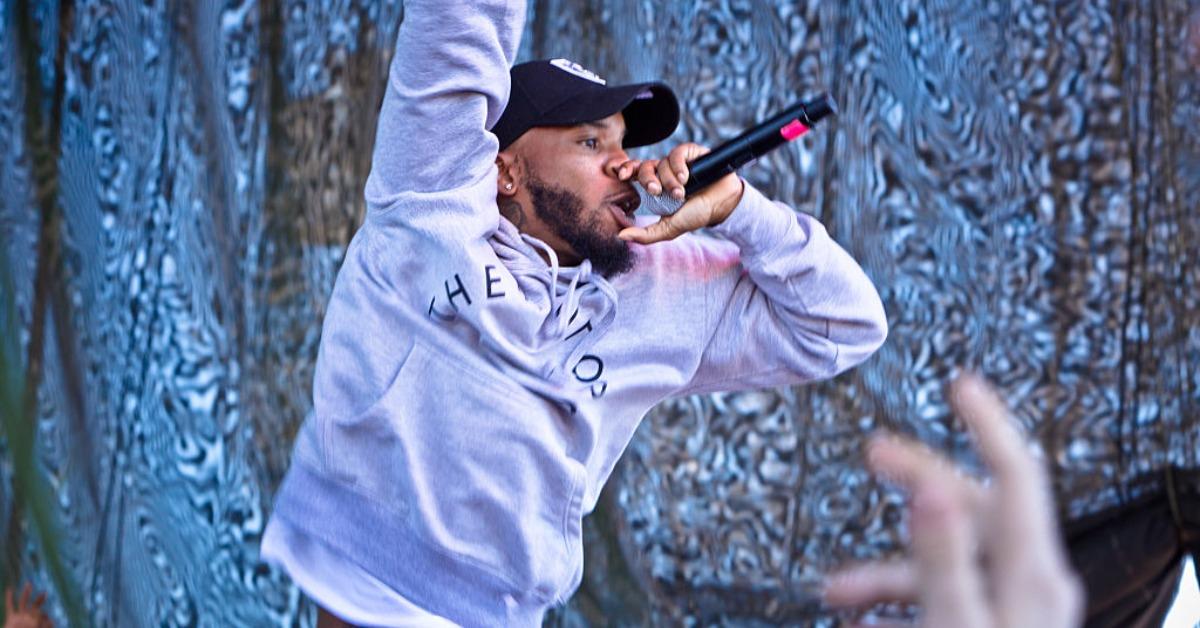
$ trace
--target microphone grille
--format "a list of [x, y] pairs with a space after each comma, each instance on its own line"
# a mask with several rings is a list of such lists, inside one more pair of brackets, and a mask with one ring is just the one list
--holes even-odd
[[655, 214], [662, 216], [668, 216], [673, 214], [681, 208], [684, 202], [676, 199], [667, 194], [657, 195], [657, 196], [649, 194], [638, 182], [634, 182], [633, 187], [640, 199], [640, 208], [644, 208]]

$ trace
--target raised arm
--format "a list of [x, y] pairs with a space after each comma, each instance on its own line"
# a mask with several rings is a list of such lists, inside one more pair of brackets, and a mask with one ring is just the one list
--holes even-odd
[[405, 5], [376, 134], [372, 166], [365, 189], [369, 209], [390, 208], [406, 192], [425, 193], [447, 191], [471, 185], [490, 174], [498, 148], [497, 139], [487, 131], [501, 115], [510, 91], [509, 69], [515, 57], [524, 21], [526, 3], [522, 0], [408, 0]]
[[523, 0], [407, 0], [378, 125], [372, 168], [366, 186], [367, 216], [346, 252], [326, 315], [314, 385], [314, 405], [317, 416], [345, 418], [364, 410], [381, 397], [399, 369], [417, 323], [459, 317], [480, 331], [485, 340], [529, 336], [511, 327], [527, 318], [511, 311], [525, 306], [514, 278], [502, 265], [487, 239], [499, 223], [494, 162], [498, 141], [487, 129], [499, 117], [508, 100], [509, 66], [517, 47], [526, 9]]

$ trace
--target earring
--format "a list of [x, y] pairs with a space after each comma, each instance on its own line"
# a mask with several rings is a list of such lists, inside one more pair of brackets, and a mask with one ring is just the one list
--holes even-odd
[[511, 190], [513, 188], [513, 184], [512, 183], [507, 183], [505, 186], [506, 191], [507, 190]]

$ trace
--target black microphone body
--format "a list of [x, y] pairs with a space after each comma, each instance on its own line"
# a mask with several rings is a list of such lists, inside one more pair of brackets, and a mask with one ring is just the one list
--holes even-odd
[[[766, 121], [748, 129], [736, 137], [722, 144], [712, 151], [689, 164], [689, 178], [685, 186], [685, 197], [690, 196], [779, 146], [797, 138], [826, 116], [836, 113], [836, 107], [830, 95], [826, 93], [811, 100], [794, 104]], [[672, 215], [684, 203], [666, 194], [652, 196], [645, 192], [640, 185], [635, 185], [642, 202], [642, 206], [659, 215]]]
[[[684, 192], [689, 196], [765, 154], [775, 148], [794, 139], [813, 126], [820, 120], [835, 110], [829, 95], [824, 94], [812, 100], [795, 104], [764, 122], [748, 129], [736, 137], [722, 144], [711, 152], [697, 159], [689, 165], [689, 179]], [[798, 122], [802, 127], [794, 126]]]

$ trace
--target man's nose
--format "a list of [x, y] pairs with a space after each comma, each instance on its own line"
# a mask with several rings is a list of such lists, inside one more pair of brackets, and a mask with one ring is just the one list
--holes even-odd
[[618, 177], [619, 169], [622, 165], [629, 161], [629, 157], [624, 149], [616, 149], [605, 163], [604, 169], [605, 174], [614, 178]]

